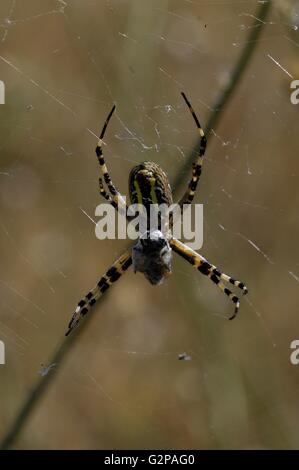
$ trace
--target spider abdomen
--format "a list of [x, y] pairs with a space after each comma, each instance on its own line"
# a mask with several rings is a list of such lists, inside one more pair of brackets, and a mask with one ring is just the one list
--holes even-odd
[[159, 165], [153, 162], [143, 162], [132, 169], [129, 176], [129, 193], [132, 204], [141, 204], [148, 210], [150, 204], [163, 204], [172, 205], [172, 197], [171, 188], [166, 174]]

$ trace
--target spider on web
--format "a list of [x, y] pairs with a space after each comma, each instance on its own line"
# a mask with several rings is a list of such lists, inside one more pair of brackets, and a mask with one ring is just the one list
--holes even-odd
[[[160, 230], [147, 230], [139, 238], [136, 244], [130, 249], [125, 251], [99, 280], [94, 288], [87, 293], [84, 298], [80, 300], [68, 326], [67, 336], [77, 325], [82, 317], [86, 315], [91, 308], [110, 286], [118, 280], [132, 264], [135, 271], [143, 273], [149, 282], [154, 285], [160, 284], [171, 272], [172, 256], [172, 250], [182, 257], [204, 275], [208, 277], [221, 291], [225, 293], [235, 305], [234, 313], [229, 319], [235, 318], [239, 309], [239, 298], [224, 284], [230, 284], [241, 289], [245, 295], [248, 291], [244, 283], [239, 281], [220, 271], [217, 267], [210, 263], [201, 255], [171, 235], [170, 229], [165, 236]], [[166, 174], [158, 164], [150, 161], [146, 161], [134, 167], [131, 171], [129, 177], [129, 193], [132, 204], [142, 204], [148, 215], [151, 204], [166, 204], [170, 207], [173, 201], [171, 188]], [[109, 191], [108, 193], [104, 187], [103, 179], [99, 177], [99, 184], [100, 194], [118, 211], [126, 206], [124, 199], [115, 186], [108, 171], [102, 150], [102, 145], [105, 132], [111, 117], [115, 109], [114, 105], [105, 122], [96, 148], [96, 152], [105, 183]], [[192, 203], [201, 173], [203, 160], [207, 142], [204, 132], [194, 111], [185, 94], [182, 91], [182, 96], [192, 115], [200, 135], [200, 141], [196, 160], [193, 164], [192, 171], [192, 176], [185, 193], [178, 203], [182, 211], [184, 205]], [[170, 217], [170, 228], [173, 222]], [[130, 220], [127, 210], [126, 217]]]

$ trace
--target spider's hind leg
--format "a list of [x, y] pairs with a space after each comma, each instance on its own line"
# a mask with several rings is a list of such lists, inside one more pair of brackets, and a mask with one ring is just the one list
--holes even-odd
[[192, 166], [192, 176], [189, 182], [187, 189], [185, 193], [178, 203], [182, 209], [184, 204], [190, 204], [193, 200], [197, 187], [201, 174], [204, 155], [206, 150], [207, 140], [203, 130], [195, 113], [189, 101], [183, 91], [181, 94], [191, 113], [197, 127], [200, 137], [199, 147], [196, 153], [196, 160]]
[[[103, 178], [99, 177], [99, 186], [100, 194], [117, 210], [123, 215], [127, 217], [127, 220], [131, 220], [128, 214], [128, 208], [125, 199], [118, 190], [114, 184], [110, 175], [107, 168], [102, 149], [103, 141], [107, 127], [115, 109], [115, 105], [114, 105], [105, 121], [103, 128], [100, 135], [98, 143], [96, 149], [96, 153], [103, 177]], [[106, 191], [104, 187], [104, 181], [108, 188], [109, 192]]]
[[102, 130], [100, 135], [98, 143], [96, 147], [96, 155], [97, 155], [101, 170], [103, 174], [104, 180], [108, 187], [111, 194], [115, 195], [119, 193], [112, 181], [112, 180], [109, 174], [103, 154], [102, 147], [103, 143], [103, 139], [109, 122], [116, 108], [114, 104], [105, 122]]
[[116, 210], [118, 207], [118, 206], [117, 202], [112, 199], [111, 195], [107, 193], [107, 192], [104, 187], [103, 179], [100, 176], [99, 181], [99, 188], [101, 196], [105, 198]]
[[129, 209], [124, 200], [122, 197], [114, 196], [113, 197], [109, 194], [107, 192], [104, 187], [104, 184], [102, 179], [100, 176], [99, 181], [99, 187], [100, 193], [104, 199], [108, 201], [114, 208], [117, 211], [123, 216], [126, 217], [127, 221], [130, 221], [135, 218], [129, 214]]
[[235, 305], [235, 310], [233, 315], [229, 319], [233, 319], [237, 315], [239, 308], [240, 303], [239, 298], [226, 287], [222, 282], [230, 283], [235, 286], [242, 290], [243, 294], [247, 294], [248, 290], [244, 283], [236, 280], [229, 276], [223, 273], [215, 266], [211, 264], [202, 256], [183, 243], [178, 240], [173, 238], [170, 242], [172, 249], [191, 264], [203, 274], [209, 277], [214, 284], [224, 293], [226, 294]]

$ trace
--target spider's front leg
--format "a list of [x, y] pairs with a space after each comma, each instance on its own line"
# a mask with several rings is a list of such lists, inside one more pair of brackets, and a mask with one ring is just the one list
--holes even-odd
[[237, 315], [239, 308], [239, 298], [230, 291], [221, 281], [234, 285], [242, 290], [243, 294], [247, 294], [248, 292], [247, 288], [244, 283], [234, 279], [231, 277], [219, 271], [217, 267], [211, 264], [202, 256], [183, 243], [178, 240], [174, 238], [170, 240], [170, 245], [174, 251], [186, 260], [191, 264], [203, 274], [209, 277], [212, 281], [220, 290], [226, 294], [235, 305], [235, 310], [233, 315], [228, 319], [232, 320]]
[[72, 330], [76, 327], [79, 322], [81, 318], [85, 316], [96, 302], [111, 285], [118, 280], [125, 271], [131, 266], [132, 262], [131, 251], [127, 251], [118, 258], [109, 270], [101, 278], [93, 289], [87, 293], [83, 299], [79, 302], [77, 307], [74, 313], [68, 326], [68, 330], [66, 336], [70, 334]]

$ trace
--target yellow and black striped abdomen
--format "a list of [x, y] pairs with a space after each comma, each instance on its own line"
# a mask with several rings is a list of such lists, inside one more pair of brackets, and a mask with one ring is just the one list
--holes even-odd
[[129, 178], [129, 193], [132, 204], [142, 204], [147, 210], [150, 204], [163, 204], [172, 205], [172, 194], [168, 178], [166, 174], [159, 165], [153, 162], [144, 162], [136, 166], [131, 170]]

